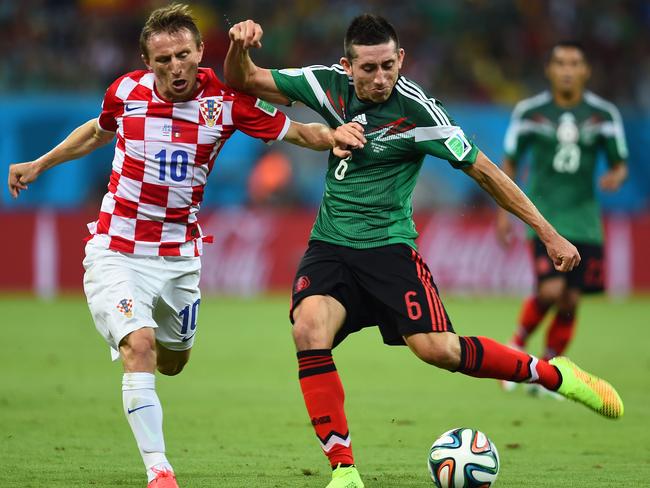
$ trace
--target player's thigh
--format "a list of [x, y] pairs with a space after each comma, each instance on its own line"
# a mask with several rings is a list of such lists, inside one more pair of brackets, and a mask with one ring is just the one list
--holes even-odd
[[293, 334], [294, 340], [300, 350], [309, 349], [328, 348], [332, 347], [334, 338], [345, 322], [346, 316], [346, 311], [343, 305], [334, 297], [327, 295], [310, 295], [301, 300], [299, 304], [294, 308], [293, 315], [294, 319]]
[[[293, 284], [290, 312], [290, 320], [294, 324], [293, 335], [298, 349], [310, 348], [313, 344], [312, 339], [319, 341], [325, 347], [334, 347], [345, 339], [350, 334], [359, 330], [365, 326], [374, 325], [367, 319], [361, 292], [346, 260], [347, 248], [320, 241], [311, 241], [299, 264]], [[301, 322], [296, 321], [298, 308], [300, 308]], [[325, 326], [319, 329], [315, 326], [324, 322]]]
[[173, 352], [187, 351], [193, 346], [198, 327], [198, 323], [201, 300], [201, 293], [199, 287], [201, 265], [200, 258], [165, 258], [165, 271], [168, 275], [166, 282], [155, 305], [153, 315], [158, 327], [156, 331], [156, 341], [163, 349]]
[[342, 293], [342, 288], [350, 284], [351, 276], [340, 254], [341, 250], [339, 246], [319, 241], [310, 241], [309, 245], [298, 265], [291, 292], [291, 306], [289, 312], [289, 317], [294, 324], [299, 312], [304, 318], [315, 316], [334, 320], [338, 319], [342, 308], [344, 313], [346, 308], [346, 298]]
[[388, 328], [392, 329], [397, 343], [403, 343], [402, 337], [417, 333], [442, 332], [453, 332], [452, 323], [440, 297], [435, 283], [428, 267], [417, 251], [405, 245], [400, 244], [360, 251], [354, 260], [353, 268], [363, 290], [377, 303], [376, 307], [378, 311], [376, 317], [386, 343]]
[[86, 256], [83, 263], [85, 269], [84, 280], [84, 289], [90, 311], [97, 329], [115, 352], [124, 338], [133, 331], [147, 327], [157, 327], [152, 315], [154, 302], [157, 292], [157, 285], [140, 272], [141, 259], [99, 247], [90, 241], [86, 247]]
[[544, 244], [538, 239], [533, 239], [531, 243], [534, 260], [534, 271], [536, 279], [536, 293], [541, 302], [551, 304], [557, 302], [566, 288], [568, 277], [571, 273], [563, 273], [555, 269], [554, 265], [547, 253]]

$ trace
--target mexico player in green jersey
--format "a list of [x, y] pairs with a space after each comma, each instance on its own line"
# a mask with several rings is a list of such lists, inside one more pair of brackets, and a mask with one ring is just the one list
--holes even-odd
[[[548, 359], [564, 353], [574, 333], [576, 312], [581, 294], [602, 291], [604, 286], [603, 259], [603, 231], [594, 182], [598, 152], [604, 150], [610, 167], [600, 180], [600, 187], [607, 191], [617, 190], [627, 176], [627, 151], [620, 114], [615, 106], [585, 89], [590, 72], [583, 47], [577, 42], [562, 42], [552, 47], [546, 68], [551, 90], [520, 102], [514, 110], [505, 140], [504, 172], [514, 179], [517, 173], [517, 164], [524, 153], [531, 152], [528, 196], [558, 232], [576, 245], [582, 258], [581, 265], [568, 273], [558, 273], [545, 253], [543, 243], [529, 230], [534, 252], [534, 267], [537, 278], [536, 292], [523, 303], [517, 330], [510, 342], [514, 346], [524, 350], [528, 338], [552, 307], [556, 311], [548, 331], [543, 359]], [[511, 227], [509, 216], [500, 210], [497, 222], [499, 236], [504, 245], [510, 241]], [[501, 382], [507, 391], [516, 385], [511, 382]]]
[[353, 460], [350, 434], [344, 410], [344, 391], [332, 357], [332, 349], [351, 333], [368, 326], [378, 326], [385, 344], [405, 344], [423, 361], [441, 368], [474, 376], [537, 383], [582, 402], [605, 416], [618, 417], [624, 412], [620, 399], [611, 385], [582, 371], [563, 357], [546, 362], [487, 338], [456, 336], [430, 272], [417, 251], [410, 199], [424, 156], [430, 154], [447, 161], [476, 180], [502, 206], [515, 214], [537, 231], [556, 267], [563, 272], [573, 269], [581, 259], [575, 247], [557, 233], [522, 192], [465, 135], [441, 105], [414, 82], [398, 74], [405, 56], [393, 27], [382, 17], [363, 15], [352, 20], [345, 37], [345, 54], [339, 65], [273, 70], [256, 67], [248, 53], [250, 47], [261, 47], [262, 28], [249, 19], [230, 28], [231, 45], [225, 62], [225, 80], [239, 89], [276, 103], [302, 102], [320, 114], [333, 128], [347, 122], [357, 122], [364, 129], [366, 141], [362, 148], [353, 148], [350, 156], [343, 159], [330, 155], [324, 196], [311, 237], [294, 281], [290, 315], [298, 357], [300, 386], [312, 425], [334, 471], [328, 488], [357, 488], [364, 487]]

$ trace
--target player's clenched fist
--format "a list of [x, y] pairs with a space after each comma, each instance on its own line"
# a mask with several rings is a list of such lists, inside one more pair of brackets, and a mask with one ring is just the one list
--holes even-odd
[[332, 149], [335, 155], [340, 158], [345, 158], [351, 156], [351, 149], [362, 149], [367, 141], [363, 133], [363, 128], [359, 123], [351, 122], [342, 125], [336, 128], [334, 132], [335, 147]]
[[15, 199], [21, 191], [28, 189], [27, 185], [35, 180], [40, 173], [35, 161], [31, 162], [19, 163], [10, 165], [9, 169], [8, 184], [10, 193]]
[[577, 248], [567, 240], [558, 234], [551, 242], [547, 243], [547, 251], [549, 256], [553, 262], [555, 267], [558, 271], [567, 272], [579, 265], [581, 258]]
[[263, 31], [260, 25], [249, 19], [238, 23], [229, 29], [229, 36], [232, 42], [240, 44], [242, 48], [247, 49], [251, 47], [255, 48], [259, 48], [262, 46], [261, 41]]

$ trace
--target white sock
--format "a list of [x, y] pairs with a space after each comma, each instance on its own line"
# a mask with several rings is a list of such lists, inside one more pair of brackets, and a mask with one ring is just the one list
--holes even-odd
[[151, 373], [137, 372], [139, 373], [124, 373], [123, 378], [122, 391], [124, 412], [133, 433], [147, 472], [148, 482], [155, 478], [155, 473], [151, 468], [172, 470], [165, 454], [165, 446], [162, 427], [163, 414], [161, 405], [155, 390], [155, 375]]

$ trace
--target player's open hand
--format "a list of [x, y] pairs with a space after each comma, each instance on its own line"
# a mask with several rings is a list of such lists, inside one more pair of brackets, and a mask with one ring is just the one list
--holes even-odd
[[337, 127], [334, 132], [335, 146], [333, 150], [334, 155], [342, 159], [349, 157], [352, 149], [362, 149], [367, 141], [364, 135], [363, 126], [356, 122], [350, 122]]
[[581, 259], [580, 255], [576, 247], [567, 240], [558, 234], [554, 238], [546, 244], [547, 253], [553, 262], [556, 270], [563, 272], [567, 272], [572, 270], [580, 263]]
[[21, 191], [28, 188], [28, 184], [36, 180], [40, 172], [35, 161], [30, 162], [20, 163], [9, 165], [8, 185], [10, 194], [16, 199]]
[[260, 25], [250, 19], [245, 21], [237, 23], [229, 29], [229, 35], [230, 39], [233, 43], [238, 44], [244, 49], [255, 48], [259, 48], [262, 46], [261, 39], [263, 35], [263, 31]]
[[599, 182], [599, 185], [602, 190], [609, 192], [613, 192], [618, 190], [622, 184], [622, 180], [617, 173], [609, 171], [602, 175]]

